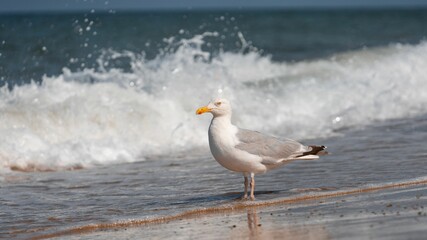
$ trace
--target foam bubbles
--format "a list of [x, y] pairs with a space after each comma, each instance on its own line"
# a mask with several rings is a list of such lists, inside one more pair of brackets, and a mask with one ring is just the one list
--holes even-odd
[[[427, 68], [427, 44], [412, 45], [393, 45], [382, 48], [361, 50], [337, 55], [329, 59], [292, 63], [276, 63], [254, 51], [233, 53], [225, 52], [213, 57], [202, 49], [206, 37], [219, 37], [214, 33], [207, 33], [190, 39], [170, 40], [170, 46], [153, 60], [147, 60], [142, 53], [105, 51], [98, 61], [99, 69], [85, 69], [75, 73], [65, 68], [62, 76], [44, 77], [41, 86], [35, 83], [14, 87], [12, 91], [2, 87], [0, 97], [0, 169], [41, 170], [69, 169], [114, 163], [140, 161], [150, 156], [166, 155], [174, 157], [179, 151], [191, 156], [194, 149], [207, 149], [207, 130], [210, 119], [209, 115], [195, 116], [194, 110], [219, 95], [230, 99], [234, 107], [233, 121], [240, 126], [296, 139], [329, 136], [338, 128], [353, 126], [362, 126], [376, 121], [416, 115], [427, 112], [427, 80], [423, 70]], [[118, 59], [129, 61], [129, 69], [115, 68], [113, 62]]]

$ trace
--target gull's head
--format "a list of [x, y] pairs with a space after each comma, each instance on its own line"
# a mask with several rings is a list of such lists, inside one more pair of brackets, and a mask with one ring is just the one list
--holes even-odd
[[201, 114], [208, 112], [212, 113], [212, 114], [214, 117], [226, 115], [231, 115], [231, 106], [228, 100], [224, 99], [216, 99], [212, 101], [207, 105], [197, 109], [196, 114], [200, 115]]

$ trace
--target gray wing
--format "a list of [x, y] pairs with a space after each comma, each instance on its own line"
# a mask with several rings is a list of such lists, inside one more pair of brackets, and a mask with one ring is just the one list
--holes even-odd
[[236, 148], [250, 153], [262, 157], [264, 164], [277, 164], [278, 160], [291, 159], [301, 154], [309, 149], [308, 147], [301, 144], [295, 141], [290, 139], [286, 139], [280, 140], [274, 137], [268, 136], [258, 132], [242, 129], [238, 129], [237, 136], [240, 142], [239, 144], [235, 146]]

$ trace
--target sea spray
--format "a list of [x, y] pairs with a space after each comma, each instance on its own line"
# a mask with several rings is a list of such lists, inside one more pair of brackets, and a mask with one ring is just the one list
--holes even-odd
[[[143, 53], [121, 52], [106, 49], [98, 60], [99, 67], [74, 72], [65, 68], [60, 76], [44, 77], [41, 84], [32, 83], [11, 88], [3, 87], [0, 97], [0, 165], [1, 169], [34, 170], [53, 170], [86, 167], [102, 164], [141, 161], [150, 156], [171, 155], [181, 151], [190, 156], [194, 149], [207, 149], [207, 129], [210, 117], [196, 117], [193, 110], [217, 96], [225, 97], [231, 100], [234, 113], [233, 120], [239, 126], [281, 136], [302, 139], [330, 136], [341, 127], [364, 126], [377, 121], [423, 114], [427, 111], [427, 79], [423, 71], [427, 68], [427, 43], [423, 42], [417, 45], [403, 45], [395, 44], [379, 48], [364, 49], [335, 55], [330, 58], [292, 63], [277, 63], [255, 51], [243, 52], [223, 52], [213, 55], [203, 50], [206, 37], [217, 37], [216, 33], [206, 33], [189, 39], [171, 40], [168, 48], [153, 59], [146, 59]], [[130, 63], [126, 67], [120, 68], [109, 63], [119, 60]]]

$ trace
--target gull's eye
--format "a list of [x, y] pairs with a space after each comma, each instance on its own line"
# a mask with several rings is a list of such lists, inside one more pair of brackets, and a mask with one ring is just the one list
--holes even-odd
[[222, 102], [217, 102], [214, 104], [218, 107], [221, 106]]

